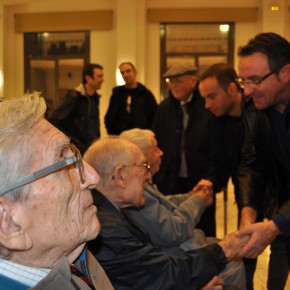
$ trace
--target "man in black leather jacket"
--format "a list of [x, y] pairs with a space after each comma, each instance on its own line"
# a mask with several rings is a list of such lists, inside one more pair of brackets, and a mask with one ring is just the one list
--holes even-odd
[[[243, 146], [242, 162], [239, 171], [238, 181], [239, 191], [239, 202], [242, 206], [241, 217], [241, 229], [238, 235], [251, 234], [251, 239], [239, 254], [252, 259], [261, 253], [272, 241], [269, 270], [268, 289], [283, 289], [289, 273], [290, 258], [290, 45], [287, 40], [274, 33], [262, 33], [249, 41], [247, 45], [239, 49], [239, 82], [244, 88], [245, 95], [251, 98], [259, 113], [245, 115], [249, 125], [245, 131], [245, 142]], [[274, 180], [275, 189], [272, 197], [273, 203], [273, 213], [270, 219], [256, 224], [257, 217], [262, 214], [262, 207], [265, 196], [265, 184], [269, 178]], [[288, 261], [284, 258], [288, 256]]]
[[100, 96], [97, 92], [101, 87], [104, 80], [103, 67], [98, 64], [89, 63], [83, 68], [82, 77], [82, 84], [69, 91], [61, 105], [54, 111], [49, 119], [50, 122], [60, 130], [64, 132], [79, 149], [82, 155], [94, 140], [100, 137], [99, 103]]

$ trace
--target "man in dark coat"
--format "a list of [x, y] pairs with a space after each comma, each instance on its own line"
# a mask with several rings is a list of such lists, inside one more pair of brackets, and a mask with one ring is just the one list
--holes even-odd
[[[207, 186], [215, 192], [220, 192], [222, 188], [226, 188], [230, 177], [234, 186], [234, 191], [237, 202], [239, 199], [236, 185], [237, 181], [238, 168], [240, 163], [242, 146], [244, 138], [244, 127], [242, 115], [243, 109], [243, 105], [247, 102], [243, 95], [242, 90], [237, 82], [237, 76], [236, 72], [230, 65], [223, 63], [218, 63], [209, 67], [200, 77], [199, 89], [202, 96], [205, 100], [205, 107], [213, 113], [217, 117], [217, 121], [215, 129], [213, 133], [211, 159], [210, 167], [208, 175], [198, 183], [194, 190], [197, 190], [202, 187]], [[253, 281], [256, 264], [256, 259], [244, 259], [245, 265], [247, 281], [247, 290], [253, 290]], [[254, 114], [254, 108], [251, 108], [251, 114]], [[251, 107], [247, 107], [247, 114]], [[237, 203], [239, 211], [241, 207]]]
[[[259, 111], [258, 115], [248, 118], [249, 125], [245, 133], [245, 142], [243, 146], [243, 155], [238, 177], [239, 203], [242, 207], [241, 214], [241, 227], [245, 229], [239, 232], [239, 236], [251, 234], [251, 238], [240, 254], [250, 258], [257, 257], [271, 242], [271, 251], [269, 268], [268, 289], [284, 289], [289, 274], [290, 262], [290, 44], [286, 39], [274, 33], [261, 33], [251, 40], [244, 46], [239, 49], [238, 54], [240, 58], [238, 67], [240, 76], [239, 81], [244, 88], [244, 94], [251, 98], [255, 106]], [[273, 213], [269, 220], [257, 223], [257, 219], [263, 211], [263, 205], [265, 197], [265, 185], [270, 178], [276, 180], [275, 189], [272, 196], [273, 205], [269, 204], [273, 209]]]
[[[156, 112], [152, 128], [156, 136], [160, 148], [164, 153], [162, 160], [160, 171], [154, 177], [154, 182], [163, 194], [185, 193], [189, 191], [196, 185], [199, 180], [205, 176], [208, 170], [210, 158], [211, 138], [211, 134], [215, 119], [213, 115], [204, 107], [204, 101], [201, 97], [198, 90], [198, 79], [196, 75], [197, 70], [193, 65], [178, 64], [173, 66], [163, 75], [168, 79], [169, 89], [169, 96], [159, 106]], [[202, 229], [207, 236], [216, 236], [215, 221], [215, 203], [207, 209], [197, 227]]]
[[151, 126], [157, 106], [155, 98], [150, 90], [136, 80], [137, 72], [135, 66], [129, 62], [120, 63], [119, 70], [125, 82], [125, 85], [114, 87], [108, 110], [105, 116], [105, 123], [108, 134], [115, 135], [119, 135], [122, 131], [134, 128], [149, 129]]
[[82, 155], [94, 140], [100, 137], [99, 103], [100, 96], [97, 92], [101, 87], [104, 80], [103, 67], [98, 64], [89, 63], [83, 68], [82, 77], [82, 83], [74, 89], [69, 91], [62, 104], [54, 111], [49, 119], [51, 123], [70, 137], [72, 142], [77, 145]]

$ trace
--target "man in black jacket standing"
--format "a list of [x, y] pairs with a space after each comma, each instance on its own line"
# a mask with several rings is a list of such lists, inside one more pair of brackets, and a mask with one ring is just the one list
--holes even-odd
[[[237, 176], [244, 136], [244, 127], [242, 115], [243, 107], [247, 102], [243, 95], [242, 90], [237, 82], [237, 76], [236, 72], [230, 65], [223, 63], [218, 63], [209, 67], [200, 77], [199, 89], [202, 96], [205, 100], [205, 107], [213, 113], [217, 118], [217, 122], [213, 134], [210, 168], [207, 176], [198, 183], [194, 190], [197, 190], [205, 186], [217, 193], [227, 186], [230, 176], [234, 186], [234, 190], [236, 201], [239, 201], [237, 187]], [[246, 272], [247, 284], [247, 290], [253, 290], [253, 281], [256, 264], [257, 259], [244, 259]], [[255, 109], [249, 106], [246, 113], [251, 109], [251, 115]], [[237, 204], [239, 212], [241, 205]]]
[[[290, 125], [290, 44], [286, 39], [274, 33], [261, 33], [251, 40], [244, 46], [239, 49], [238, 54], [240, 58], [238, 67], [240, 76], [239, 82], [244, 88], [244, 93], [253, 100], [255, 107], [260, 111], [256, 117], [248, 117], [249, 126], [245, 133], [245, 140], [241, 165], [239, 169], [238, 183], [239, 187], [239, 202], [242, 206], [241, 217], [241, 231], [237, 234], [241, 236], [250, 234], [251, 238], [239, 255], [252, 258], [262, 253], [266, 246], [271, 243], [271, 252], [269, 270], [268, 289], [283, 290], [289, 273], [290, 257]], [[271, 176], [276, 182], [272, 197], [273, 203], [273, 214], [270, 220], [258, 223], [254, 223], [261, 214], [266, 182]]]
[[111, 97], [108, 110], [105, 116], [105, 123], [108, 134], [115, 135], [119, 135], [122, 131], [134, 128], [149, 129], [151, 128], [152, 121], [157, 107], [157, 103], [152, 93], [143, 85], [136, 80], [137, 74], [135, 66], [130, 62], [124, 62], [119, 65], [120, 72], [125, 82], [125, 85], [115, 87]]
[[[209, 67], [200, 77], [199, 89], [201, 94], [205, 101], [205, 108], [217, 117], [216, 127], [212, 135], [213, 137], [212, 141], [210, 169], [207, 176], [208, 180], [216, 193], [226, 187], [230, 177], [232, 177], [232, 181], [235, 186], [236, 182], [237, 169], [239, 165], [243, 138], [242, 110], [243, 96], [242, 91], [236, 80], [237, 76], [236, 72], [230, 65], [223, 63], [218, 63]], [[202, 186], [204, 179], [198, 183]], [[234, 195], [237, 195], [236, 190]]]
[[[191, 190], [197, 183], [202, 178], [206, 175], [209, 166], [211, 142], [211, 132], [215, 122], [214, 117], [204, 106], [204, 101], [199, 94], [198, 87], [197, 68], [188, 64], [175, 64], [163, 75], [168, 81], [170, 91], [168, 96], [165, 100], [161, 102], [156, 112], [152, 128], [156, 136], [160, 148], [164, 153], [162, 160], [160, 171], [154, 177], [154, 182], [163, 194], [185, 193]], [[197, 227], [202, 229], [207, 236], [216, 236], [215, 219], [215, 203], [206, 210]]]
[[83, 68], [82, 77], [82, 83], [74, 89], [69, 91], [62, 104], [54, 111], [49, 119], [51, 123], [70, 137], [72, 142], [77, 145], [82, 155], [94, 140], [100, 137], [99, 103], [100, 96], [96, 91], [100, 89], [104, 79], [103, 67], [99, 64], [89, 63]]

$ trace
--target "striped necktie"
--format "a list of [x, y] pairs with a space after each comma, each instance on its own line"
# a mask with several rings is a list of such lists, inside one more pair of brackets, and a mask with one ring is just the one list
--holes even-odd
[[72, 274], [78, 277], [83, 281], [93, 290], [95, 290], [94, 286], [91, 283], [74, 265], [73, 264], [72, 266], [71, 264], [70, 269]]

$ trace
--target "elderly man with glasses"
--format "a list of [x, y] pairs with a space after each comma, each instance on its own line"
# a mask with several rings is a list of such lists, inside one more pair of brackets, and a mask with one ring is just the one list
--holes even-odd
[[[290, 129], [290, 44], [286, 39], [274, 33], [261, 33], [238, 50], [239, 60], [239, 76], [238, 80], [243, 87], [245, 94], [259, 111], [257, 115], [247, 116], [248, 126], [245, 133], [245, 140], [241, 164], [238, 179], [239, 202], [242, 206], [241, 215], [241, 231], [237, 234], [241, 236], [250, 234], [251, 238], [239, 254], [253, 259], [258, 255], [271, 243], [271, 252], [269, 268], [268, 289], [280, 290], [284, 288], [289, 273], [290, 261]], [[265, 200], [265, 185], [268, 180], [272, 180], [273, 194], [271, 198], [271, 203], [267, 204], [267, 208], [272, 209], [272, 215], [270, 219], [259, 223], [255, 223], [263, 213], [263, 204]]]
[[[238, 251], [244, 244], [247, 238], [242, 240], [236, 239], [235, 234], [228, 235], [220, 242], [195, 250], [173, 254], [166, 252], [159, 247], [153, 245], [150, 236], [144, 227], [137, 227], [124, 213], [124, 209], [132, 207], [141, 209], [144, 204], [144, 194], [147, 183], [151, 178], [150, 168], [146, 159], [140, 148], [128, 141], [117, 137], [112, 137], [95, 142], [84, 155], [84, 159], [95, 168], [100, 175], [100, 181], [97, 185], [94, 199], [98, 209], [98, 216], [102, 226], [99, 237], [95, 240], [89, 243], [89, 247], [105, 270], [111, 281], [116, 289], [148, 289], [152, 290], [181, 289], [201, 289], [205, 290], [226, 289], [241, 289], [228, 285], [222, 288], [223, 282], [217, 275], [224, 269], [229, 261], [233, 259]], [[148, 222], [149, 224], [156, 222], [153, 220]]]
[[0, 250], [0, 289], [24, 289], [113, 289], [111, 284], [103, 270], [96, 260], [85, 248], [86, 242], [96, 237], [100, 229], [100, 225], [96, 215], [96, 210], [90, 190], [97, 184], [99, 178], [95, 171], [87, 164], [83, 163], [78, 149], [70, 143], [67, 137], [43, 118], [46, 107], [44, 101], [37, 92], [18, 99], [1, 102], [0, 107]]

